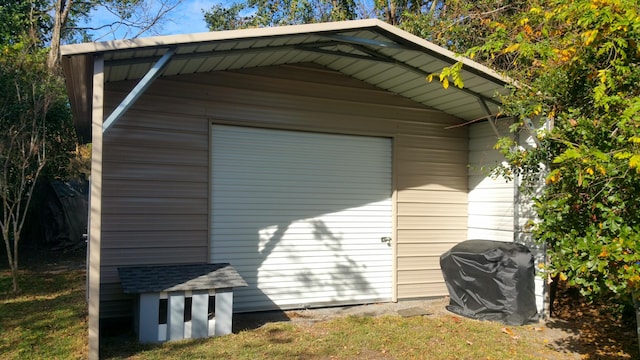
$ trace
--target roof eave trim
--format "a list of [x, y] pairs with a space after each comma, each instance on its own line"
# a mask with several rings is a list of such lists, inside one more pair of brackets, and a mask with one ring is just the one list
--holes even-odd
[[61, 56], [68, 56], [115, 51], [125, 49], [166, 47], [181, 44], [190, 44], [229, 40], [237, 40], [266, 37], [293, 35], [363, 29], [379, 26], [384, 23], [377, 19], [358, 20], [308, 24], [246, 29], [232, 30], [161, 36], [123, 40], [62, 45], [61, 50]]

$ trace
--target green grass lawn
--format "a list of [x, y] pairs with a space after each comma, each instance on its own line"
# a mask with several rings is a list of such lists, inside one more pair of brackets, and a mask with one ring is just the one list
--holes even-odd
[[310, 325], [283, 323], [270, 323], [258, 329], [206, 340], [187, 340], [152, 346], [136, 346], [132, 344], [123, 347], [121, 342], [106, 343], [103, 353], [105, 359], [263, 359], [497, 359], [563, 359], [557, 353], [545, 347], [544, 342], [533, 342], [526, 335], [535, 330], [531, 327], [514, 328], [512, 333], [505, 333], [503, 325], [476, 321], [450, 316], [440, 318], [387, 316], [377, 317], [350, 316]]
[[0, 346], [0, 359], [83, 359], [87, 357], [86, 345], [87, 341], [86, 308], [84, 285], [84, 270], [52, 271], [20, 271], [19, 281], [21, 292], [17, 295], [10, 294], [11, 280], [9, 271], [0, 270]]
[[[139, 345], [132, 336], [106, 338], [102, 340], [101, 357], [107, 359], [202, 359], [211, 358], [234, 359], [498, 359], [597, 359], [602, 358], [629, 359], [634, 356], [620, 352], [619, 356], [609, 357], [590, 356], [582, 351], [582, 357], [575, 352], [564, 353], [552, 349], [543, 329], [539, 326], [506, 327], [496, 323], [476, 321], [449, 314], [441, 316], [408, 317], [392, 316], [373, 317], [351, 316], [313, 324], [295, 323], [271, 323], [254, 330], [248, 330], [222, 337], [198, 340], [187, 340], [155, 345]], [[20, 278], [21, 294], [10, 295], [11, 280], [8, 271], [0, 270], [0, 359], [82, 359], [87, 357], [87, 336], [86, 305], [84, 292], [85, 278], [83, 270], [48, 271], [22, 270]]]

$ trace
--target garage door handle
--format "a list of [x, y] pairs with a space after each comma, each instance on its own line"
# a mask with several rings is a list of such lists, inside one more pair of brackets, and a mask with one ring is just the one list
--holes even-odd
[[385, 243], [389, 246], [391, 246], [391, 244], [392, 238], [390, 237], [382, 237], [381, 240], [381, 242]]

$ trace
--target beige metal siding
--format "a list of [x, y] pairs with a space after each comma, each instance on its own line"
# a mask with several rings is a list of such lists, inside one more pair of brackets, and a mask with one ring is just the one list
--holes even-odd
[[[110, 211], [103, 218], [103, 263], [104, 301], [119, 299], [116, 268], [123, 265], [166, 261], [183, 262], [207, 261], [207, 192], [202, 190], [208, 186], [207, 161], [209, 123], [256, 126], [283, 129], [392, 137], [394, 142], [393, 162], [397, 203], [395, 207], [397, 230], [394, 241], [397, 261], [396, 288], [398, 299], [446, 295], [437, 260], [440, 254], [456, 243], [466, 239], [467, 213], [467, 174], [468, 134], [466, 128], [444, 129], [460, 120], [340, 74], [314, 65], [271, 67], [160, 78], [124, 117], [105, 135], [104, 158], [104, 207]], [[131, 87], [132, 83], [114, 83], [107, 86], [111, 107]], [[102, 316], [116, 316], [117, 305], [113, 311]], [[131, 242], [139, 245], [126, 244], [129, 233]]]
[[[121, 293], [117, 268], [123, 266], [164, 263], [206, 262], [208, 228], [207, 224], [208, 158], [208, 123], [205, 117], [185, 116], [151, 109], [143, 111], [134, 107], [104, 134], [103, 155], [102, 241], [101, 288], [102, 294], [101, 317], [125, 316], [131, 309], [130, 298]], [[131, 87], [131, 83], [106, 84], [107, 115]]]

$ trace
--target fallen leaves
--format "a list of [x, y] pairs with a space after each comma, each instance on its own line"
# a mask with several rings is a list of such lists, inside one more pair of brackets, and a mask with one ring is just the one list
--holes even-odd
[[514, 333], [511, 329], [507, 327], [504, 327], [500, 330], [504, 333], [508, 335], [514, 340], [516, 340], [520, 338], [520, 336]]

